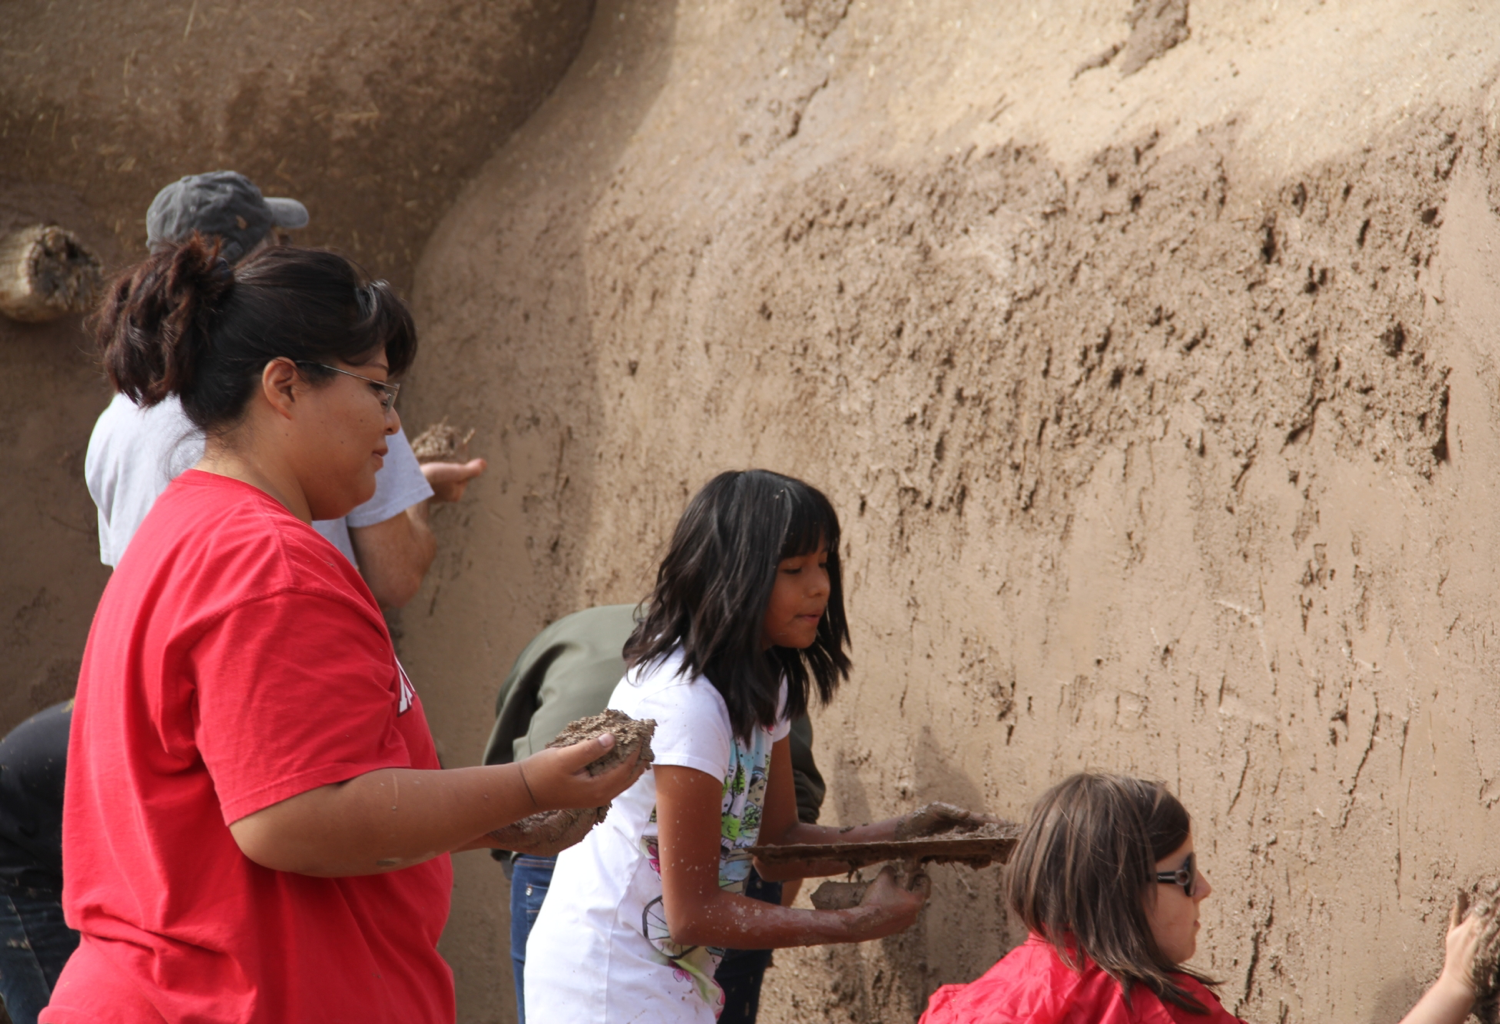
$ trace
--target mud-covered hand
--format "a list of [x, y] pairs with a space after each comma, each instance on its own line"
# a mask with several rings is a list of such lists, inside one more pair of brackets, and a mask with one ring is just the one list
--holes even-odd
[[921, 838], [955, 830], [973, 830], [984, 824], [998, 823], [999, 819], [987, 813], [972, 811], [942, 802], [933, 802], [899, 819], [895, 829], [895, 837], [897, 841]]
[[1450, 911], [1449, 924], [1445, 939], [1445, 960], [1440, 980], [1448, 978], [1467, 987], [1471, 1001], [1481, 987], [1476, 971], [1476, 958], [1480, 948], [1485, 922], [1477, 913], [1465, 914], [1467, 899], [1461, 896], [1453, 905]]
[[853, 933], [852, 941], [860, 941], [881, 938], [901, 932], [913, 924], [930, 894], [930, 880], [924, 875], [916, 875], [909, 882], [909, 888], [900, 885], [893, 867], [884, 866], [866, 889], [857, 907], [840, 913], [850, 915]]
[[614, 748], [615, 736], [607, 734], [564, 747], [547, 748], [517, 763], [536, 810], [602, 807], [635, 782], [647, 767], [640, 762], [640, 751], [636, 750], [621, 764], [597, 776], [589, 775], [585, 767]]
[[448, 462], [431, 462], [422, 464], [421, 471], [434, 492], [432, 500], [440, 502], [455, 502], [461, 499], [469, 482], [484, 472], [487, 467], [487, 460], [476, 458], [464, 463]]

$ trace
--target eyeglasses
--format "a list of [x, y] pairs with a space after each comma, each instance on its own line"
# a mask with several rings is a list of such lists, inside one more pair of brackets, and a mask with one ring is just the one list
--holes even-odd
[[381, 392], [381, 404], [383, 412], [390, 412], [399, 393], [401, 385], [380, 381], [325, 364], [306, 361], [294, 361], [300, 366], [315, 366], [352, 377], [369, 383]]
[[1194, 853], [1189, 853], [1181, 867], [1174, 871], [1157, 873], [1156, 882], [1163, 884], [1172, 884], [1181, 886], [1185, 894], [1190, 898], [1194, 895], [1197, 877], [1195, 866], [1195, 857]]

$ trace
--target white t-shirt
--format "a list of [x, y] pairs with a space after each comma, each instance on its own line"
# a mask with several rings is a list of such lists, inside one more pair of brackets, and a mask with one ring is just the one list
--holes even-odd
[[[548, 893], [526, 945], [525, 1004], [550, 1024], [612, 1024], [628, 1022], [713, 1022], [723, 1008], [723, 993], [713, 979], [723, 949], [676, 946], [670, 942], [661, 905], [663, 891], [657, 845], [655, 773], [649, 771], [616, 799], [606, 819], [578, 845], [560, 854]], [[680, 676], [681, 653], [627, 673], [607, 704], [636, 718], [654, 718], [658, 724], [651, 742], [657, 765], [689, 767], [723, 780], [720, 887], [741, 894], [753, 862], [745, 850], [757, 842], [773, 743], [788, 736], [785, 683], [781, 693], [782, 714], [773, 730], [757, 728], [749, 746], [735, 738], [724, 700], [707, 678]]]
[[[117, 393], [97, 421], [90, 439], [85, 462], [86, 484], [98, 511], [101, 562], [115, 566], [147, 513], [170, 481], [202, 459], [205, 441], [174, 395], [151, 408], [138, 408], [126, 395]], [[353, 564], [357, 562], [348, 529], [378, 524], [433, 495], [403, 431], [388, 437], [388, 453], [376, 477], [376, 495], [341, 519], [312, 522], [313, 527], [337, 547]]]

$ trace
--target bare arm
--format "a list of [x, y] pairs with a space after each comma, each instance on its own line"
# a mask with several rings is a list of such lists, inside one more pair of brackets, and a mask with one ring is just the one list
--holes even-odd
[[[973, 819], [992, 820], [988, 815], [978, 814], [944, 804], [932, 804], [911, 814], [844, 829], [802, 823], [797, 816], [789, 743], [784, 739], [773, 747], [767, 797], [759, 838], [761, 845], [783, 845], [885, 842], [939, 830], [945, 825]], [[758, 859], [755, 866], [762, 877], [772, 881], [790, 881], [804, 878], [846, 874], [849, 866], [843, 861], [813, 861], [765, 866]]]
[[[871, 887], [860, 907], [837, 911], [799, 910], [772, 905], [721, 890], [719, 884], [722, 781], [694, 769], [672, 766], [653, 767], [657, 784], [657, 805], [663, 889], [663, 907], [672, 941], [685, 945], [708, 945], [760, 949], [870, 940], [899, 932], [912, 924], [928, 893], [926, 879], [921, 879], [915, 892], [900, 888], [888, 868]], [[773, 793], [768, 790], [766, 811], [772, 808]], [[774, 758], [769, 780], [776, 779]]]
[[447, 770], [377, 769], [344, 782], [319, 787], [264, 808], [229, 825], [232, 834], [245, 856], [269, 869], [325, 877], [365, 875], [406, 868], [447, 852], [482, 845], [476, 838], [540, 810], [602, 806], [634, 782], [641, 772], [637, 756], [595, 778], [582, 769], [613, 746], [612, 736], [545, 751], [518, 763]]
[[[797, 815], [789, 743], [783, 739], [773, 746], [766, 799], [758, 841], [762, 845], [826, 844], [844, 842], [880, 842], [894, 839], [896, 828], [903, 819], [895, 818], [856, 827], [844, 831], [837, 828], [801, 823]], [[840, 862], [815, 862], [769, 867], [757, 861], [756, 870], [770, 882], [848, 873], [848, 866]]]
[[415, 596], [436, 555], [436, 540], [429, 524], [431, 502], [456, 502], [462, 497], [470, 480], [481, 474], [488, 464], [481, 458], [464, 463], [433, 462], [422, 465], [422, 472], [434, 491], [433, 496], [382, 522], [364, 527], [351, 527], [349, 532], [361, 574], [382, 608], [400, 608]]
[[365, 527], [351, 527], [349, 531], [360, 572], [379, 604], [385, 608], [400, 608], [415, 596], [436, 554], [436, 541], [428, 522], [428, 499], [384, 521]]
[[1475, 914], [1460, 923], [1461, 907], [1456, 903], [1450, 913], [1449, 929], [1446, 936], [1445, 964], [1439, 978], [1402, 1020], [1401, 1024], [1461, 1024], [1468, 1016], [1477, 996], [1472, 974], [1473, 964], [1479, 943], [1482, 923]]

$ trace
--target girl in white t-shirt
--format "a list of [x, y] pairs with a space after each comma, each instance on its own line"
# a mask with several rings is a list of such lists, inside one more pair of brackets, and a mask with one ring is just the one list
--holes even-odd
[[[629, 670], [608, 704], [635, 717], [656, 719], [654, 767], [616, 800], [606, 820], [580, 844], [560, 854], [548, 895], [526, 945], [525, 1003], [551, 1022], [713, 1022], [724, 1003], [713, 973], [725, 948], [760, 949], [869, 940], [897, 933], [912, 924], [928, 894], [925, 878], [905, 890], [887, 868], [854, 910], [824, 911], [781, 908], [743, 896], [753, 845], [885, 841], [907, 834], [917, 815], [843, 830], [798, 823], [787, 735], [789, 720], [806, 710], [812, 689], [826, 703], [850, 668], [839, 560], [839, 523], [826, 496], [803, 482], [764, 470], [722, 473], [696, 494], [678, 523], [643, 621], [624, 647]], [[843, 864], [802, 864], [797, 876], [844, 873]], [[968, 813], [946, 808], [939, 812], [960, 820]], [[760, 869], [770, 881], [792, 877]], [[930, 826], [933, 810], [917, 813]]]

